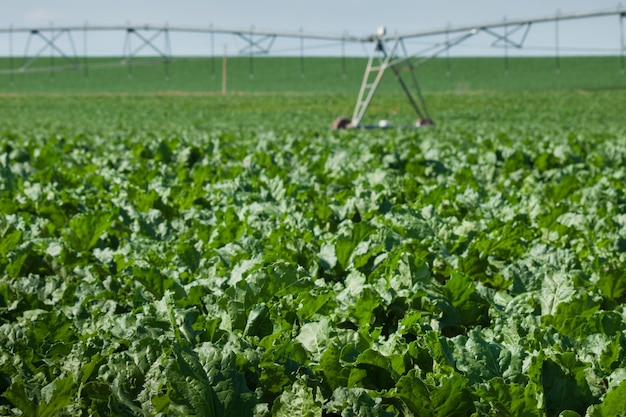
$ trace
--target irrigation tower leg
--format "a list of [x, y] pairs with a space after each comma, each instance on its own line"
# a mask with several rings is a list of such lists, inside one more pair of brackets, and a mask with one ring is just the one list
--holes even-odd
[[[388, 53], [383, 42], [379, 39], [375, 44], [374, 48], [371, 53], [368, 62], [364, 75], [351, 122], [351, 127], [358, 127], [373, 98], [383, 76], [398, 46], [398, 40], [395, 41], [391, 49]], [[378, 65], [375, 65], [375, 61], [378, 57]]]

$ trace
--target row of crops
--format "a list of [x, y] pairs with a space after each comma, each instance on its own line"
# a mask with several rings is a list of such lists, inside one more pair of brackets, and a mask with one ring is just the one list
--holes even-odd
[[[602, 119], [592, 95], [562, 100], [565, 115], [581, 110], [566, 103], [581, 103], [597, 113], [583, 117], [588, 123], [531, 122], [535, 114], [521, 99], [490, 97], [493, 112], [480, 122], [465, 124], [474, 117], [465, 106], [448, 108], [449, 122], [429, 129], [333, 132], [324, 128], [295, 128], [276, 118], [274, 127], [250, 125], [211, 128], [170, 125], [180, 115], [156, 99], [146, 112], [163, 112], [168, 128], [146, 128], [151, 120], [129, 124], [110, 119], [117, 109], [85, 96], [56, 110], [57, 121], [8, 121], [0, 135], [0, 415], [49, 416], [169, 415], [192, 416], [617, 416], [626, 414], [626, 187], [626, 131], [614, 118]], [[38, 107], [46, 98], [12, 99], [19, 111]], [[74, 106], [92, 111], [78, 123], [62, 112]], [[619, 92], [602, 97], [615, 112], [624, 99]], [[528, 124], [517, 124], [498, 118], [508, 113], [515, 119], [528, 112]]]

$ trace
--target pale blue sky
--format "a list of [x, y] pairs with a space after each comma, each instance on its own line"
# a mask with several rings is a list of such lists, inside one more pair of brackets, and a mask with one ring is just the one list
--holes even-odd
[[[386, 26], [389, 33], [410, 32], [479, 23], [554, 15], [559, 11], [563, 14], [611, 9], [623, 6], [616, 0], [530, 0], [526, 1], [478, 0], [415, 1], [403, 0], [374, 1], [370, 0], [282, 0], [260, 1], [240, 0], [219, 2], [212, 0], [113, 0], [99, 1], [73, 0], [23, 0], [11, 2], [4, 0], [0, 17], [0, 27], [56, 27], [65, 25], [128, 24], [159, 24], [220, 27], [237, 29], [253, 27], [266, 30], [299, 31], [340, 35], [344, 33], [361, 36], [373, 33], [380, 24]], [[620, 44], [619, 18], [615, 16], [571, 22], [562, 22], [559, 26], [559, 40], [562, 54], [577, 53], [618, 53]], [[550, 54], [555, 44], [555, 24], [534, 25], [526, 40], [527, 49], [521, 52], [510, 50], [509, 54]], [[87, 49], [89, 54], [104, 55], [119, 55], [123, 52], [124, 33], [94, 33], [87, 34]], [[209, 53], [210, 45], [208, 35], [184, 35], [173, 33], [171, 37], [172, 52], [176, 55], [195, 55]], [[489, 47], [493, 39], [480, 36], [455, 49], [453, 55], [487, 55], [502, 54], [501, 50]], [[306, 55], [335, 55], [341, 53], [341, 45], [307, 39], [304, 43]], [[14, 55], [24, 55], [27, 35], [13, 34], [11, 43], [3, 32], [0, 36], [0, 55], [7, 55], [11, 46]], [[225, 44], [233, 54], [245, 45], [243, 41], [232, 35], [215, 37], [214, 43], [220, 54]], [[300, 42], [277, 40], [272, 51], [277, 54], [299, 54]], [[361, 45], [346, 46], [347, 54], [363, 54], [367, 52]], [[79, 53], [83, 53], [84, 41], [82, 34], [75, 34], [74, 44]], [[69, 40], [60, 39], [58, 44], [62, 49], [70, 48]], [[421, 43], [435, 42], [440, 39], [425, 39], [413, 44], [418, 49]], [[156, 44], [164, 42], [156, 38]]]

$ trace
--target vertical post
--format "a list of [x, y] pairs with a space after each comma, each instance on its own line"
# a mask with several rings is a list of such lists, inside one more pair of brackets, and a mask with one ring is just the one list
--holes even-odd
[[224, 52], [222, 62], [222, 87], [221, 91], [222, 95], [226, 95], [227, 93], [227, 44], [224, 44]]
[[342, 37], [341, 49], [342, 57], [342, 78], [345, 79], [346, 77], [346, 65], [345, 46], [345, 42], [347, 34], [346, 35], [345, 31]]
[[620, 58], [622, 69], [622, 75], [624, 75], [624, 53], [626, 49], [626, 45], [624, 42], [624, 17], [626, 17], [626, 13], [621, 13], [619, 16], [619, 30], [621, 43], [620, 54]]
[[[54, 47], [53, 49], [51, 45], [50, 47], [50, 78], [52, 81], [55, 77], [54, 64]], [[54, 36], [55, 36], [53, 24], [54, 23], [50, 22], [50, 42], [54, 42]]]
[[210, 39], [211, 45], [211, 78], [215, 80], [216, 74], [215, 59], [214, 38], [213, 25], [211, 22], [210, 26], [211, 36], [211, 41]]
[[29, 33], [24, 50], [24, 53], [22, 62], [20, 70], [21, 69], [25, 69], [27, 64], [28, 58], [28, 56], [31, 40], [33, 36], [34, 32], [32, 29]]
[[87, 50], [87, 36], [88, 22], [85, 22], [85, 24], [83, 32], [83, 61], [84, 73], [84, 77], [86, 80], [89, 76], [88, 65]]
[[505, 46], [504, 50], [505, 56], [504, 55], [505, 72], [505, 76], [509, 76], [509, 71], [508, 50], [508, 28], [507, 19], [505, 15], [504, 18], [504, 23], [505, 21], [504, 30], [504, 46]]
[[14, 72], [13, 51], [13, 24], [11, 24], [9, 31], [9, 60], [10, 84], [13, 85], [14, 81]]
[[[304, 38], [302, 35], [300, 38], [300, 72], [301, 78], [305, 78], [304, 61]], [[302, 34], [303, 30], [302, 26], [300, 29], [300, 33]]]
[[125, 49], [124, 53], [127, 65], [128, 79], [133, 79], [132, 62], [132, 44], [131, 35], [133, 30], [130, 26], [130, 23], [128, 23], [126, 36]]
[[556, 74], [559, 75], [561, 69], [559, 52], [559, 22], [560, 10], [557, 10], [555, 22], [555, 58]]
[[253, 37], [254, 35], [254, 25], [253, 27], [252, 25], [250, 34], [249, 65], [249, 78], [252, 80], [254, 77], [254, 68], [253, 59], [254, 41]]
[[450, 26], [450, 22], [447, 23], [446, 32], [446, 75], [449, 77], [451, 74], [450, 53], [449, 32]]
[[131, 79], [133, 78], [132, 57], [132, 32], [128, 31], [130, 32], [127, 32], [128, 45], [127, 64], [128, 78]]
[[164, 61], [165, 77], [166, 81], [170, 81], [170, 67], [171, 47], [170, 43], [168, 23], [166, 21], [164, 32], [164, 50], [166, 57]]

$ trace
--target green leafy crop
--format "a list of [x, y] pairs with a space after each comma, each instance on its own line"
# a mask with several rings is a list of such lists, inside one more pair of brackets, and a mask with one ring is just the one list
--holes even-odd
[[[626, 262], [626, 132], [616, 116], [601, 124], [589, 115], [580, 120], [567, 117], [596, 100], [619, 108], [622, 92], [579, 95], [518, 97], [490, 95], [495, 120], [468, 123], [467, 107], [452, 107], [444, 124], [429, 129], [331, 132], [309, 121], [296, 128], [278, 122], [271, 129], [254, 121], [229, 127], [215, 119], [194, 126], [187, 123], [199, 100], [131, 98], [141, 116], [133, 122], [116, 116], [120, 99], [81, 98], [88, 112], [79, 126], [40, 123], [28, 128], [13, 120], [0, 134], [0, 416], [60, 416], [421, 416], [626, 416], [626, 293], [624, 270]], [[157, 128], [140, 114], [177, 104], [174, 119]], [[542, 99], [564, 105], [551, 118], [535, 108]], [[116, 122], [88, 121], [90, 105]]]

